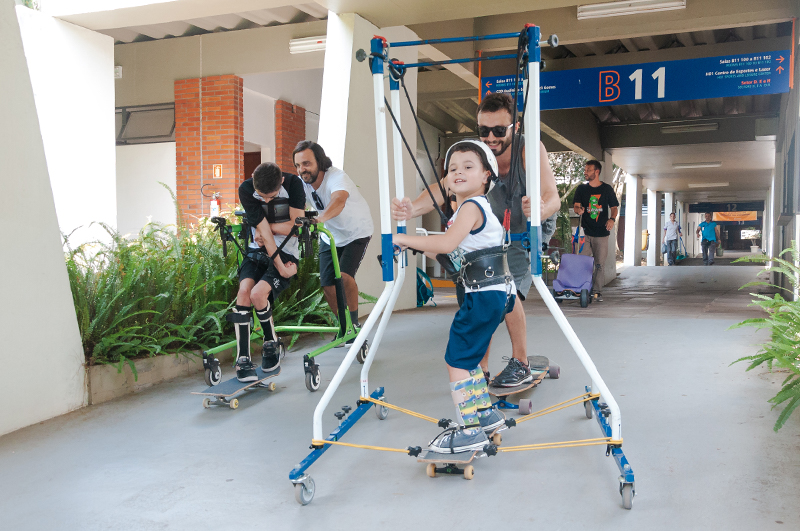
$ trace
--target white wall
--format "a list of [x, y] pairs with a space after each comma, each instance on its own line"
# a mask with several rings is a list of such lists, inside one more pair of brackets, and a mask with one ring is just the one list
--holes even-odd
[[275, 99], [245, 87], [243, 91], [243, 118], [244, 140], [261, 146], [262, 162], [275, 162], [275, 113], [274, 109]]
[[0, 435], [13, 431], [81, 407], [85, 404], [85, 376], [80, 338], [61, 245], [58, 223], [34, 96], [13, 0], [0, 0], [0, 115], [2, 119], [0, 130], [0, 157], [3, 167], [0, 177], [0, 188], [3, 194], [3, 207], [0, 211], [0, 219], [10, 230], [0, 231], [0, 335], [3, 341], [0, 357], [4, 384], [3, 412], [0, 416]]
[[[360, 48], [368, 49], [372, 35], [379, 34], [390, 40], [412, 40], [419, 38], [408, 29], [399, 27], [378, 29], [360, 16], [352, 14], [336, 15], [331, 11], [328, 20], [327, 43], [319, 128], [319, 141], [335, 166], [342, 168], [354, 181], [371, 208], [375, 231], [356, 279], [360, 291], [379, 297], [384, 288], [381, 269], [375, 257], [381, 253], [381, 230], [379, 201], [375, 109], [372, 76], [366, 63], [355, 62], [355, 52]], [[394, 308], [399, 309], [416, 307], [416, 282], [413, 268], [408, 269], [402, 292]], [[401, 121], [413, 154], [417, 151], [413, 118], [408, 107], [404, 105], [401, 112]], [[415, 189], [416, 174], [411, 157], [406, 153], [403, 158], [405, 195], [410, 195]], [[417, 59], [417, 51], [412, 48], [399, 48], [392, 56], [409, 63]], [[416, 98], [417, 82], [416, 69], [406, 74], [406, 84], [414, 102]], [[391, 137], [391, 120], [386, 112], [389, 161], [389, 175], [393, 176]], [[390, 177], [390, 196], [394, 197], [394, 179]], [[408, 223], [408, 232], [414, 234], [416, 222]], [[372, 305], [360, 306], [361, 314], [368, 312]], [[389, 85], [386, 80], [384, 90], [389, 98]]]
[[135, 234], [149, 221], [171, 224], [176, 224], [176, 211], [171, 195], [159, 182], [166, 184], [174, 192], [176, 188], [176, 144], [172, 142], [121, 146], [116, 146], [117, 173], [116, 180], [118, 219], [118, 231], [122, 234]]
[[50, 17], [19, 5], [17, 11], [48, 167], [61, 232], [69, 233], [80, 226], [85, 227], [70, 237], [72, 244], [104, 237], [106, 232], [99, 226], [89, 227], [90, 222], [101, 221], [113, 226], [117, 225], [115, 164], [114, 83], [113, 75], [114, 51], [112, 38]]

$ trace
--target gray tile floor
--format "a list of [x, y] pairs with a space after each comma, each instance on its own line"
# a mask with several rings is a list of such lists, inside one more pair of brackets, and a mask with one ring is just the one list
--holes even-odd
[[[0, 437], [0, 511], [3, 529], [380, 529], [474, 529], [499, 520], [502, 529], [796, 529], [800, 528], [800, 419], [796, 414], [777, 435], [771, 429], [778, 414], [768, 404], [784, 376], [760, 368], [746, 373], [744, 364], [729, 365], [733, 360], [756, 352], [764, 335], [749, 329], [727, 330], [730, 325], [759, 313], [746, 305], [752, 297], [737, 287], [755, 278], [758, 267], [683, 267], [629, 268], [604, 290], [605, 301], [582, 309], [575, 303], [563, 303], [563, 309], [622, 409], [624, 449], [637, 477], [637, 494], [631, 512], [621, 509], [616, 466], [600, 447], [509, 453], [477, 461], [472, 482], [456, 477], [427, 478], [423, 466], [407, 455], [346, 448], [331, 448], [309, 471], [318, 485], [314, 502], [303, 508], [295, 502], [287, 473], [309, 452], [312, 413], [322, 392], [309, 393], [303, 384], [302, 353], [322, 342], [316, 337], [305, 338], [286, 358], [276, 392], [256, 391], [241, 398], [238, 411], [222, 408], [202, 409], [201, 398], [188, 393], [204, 387], [200, 378], [180, 379], [113, 402], [88, 408]], [[385, 386], [388, 401], [438, 418], [454, 415], [442, 358], [455, 303], [452, 292], [437, 291], [439, 306], [397, 313], [392, 319], [370, 377], [371, 387]], [[537, 409], [580, 394], [588, 378], [541, 301], [532, 295], [526, 303], [529, 351], [550, 356], [562, 368], [560, 380], [546, 380], [530, 395]], [[384, 422], [369, 413], [346, 435], [347, 442], [394, 447], [425, 444], [439, 430], [433, 425], [392, 411]], [[585, 419], [582, 409], [572, 408], [525, 423], [505, 433], [504, 445], [600, 437], [596, 422]], [[326, 433], [335, 427], [334, 408], [355, 404], [360, 366], [352, 366], [325, 416]], [[503, 326], [494, 337], [492, 369], [498, 371], [511, 346]], [[325, 388], [346, 351], [337, 349], [320, 357]]]

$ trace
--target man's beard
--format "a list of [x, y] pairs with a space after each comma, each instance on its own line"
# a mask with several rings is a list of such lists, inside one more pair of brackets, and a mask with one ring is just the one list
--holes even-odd
[[499, 152], [497, 152], [493, 149], [490, 147], [492, 151], [496, 158], [499, 157], [511, 146], [512, 142], [511, 140], [507, 141], [504, 139], [502, 144], [501, 144]]
[[315, 183], [318, 178], [319, 174], [319, 171], [318, 171], [314, 173], [308, 172], [302, 172], [300, 176], [307, 184], [311, 184]]

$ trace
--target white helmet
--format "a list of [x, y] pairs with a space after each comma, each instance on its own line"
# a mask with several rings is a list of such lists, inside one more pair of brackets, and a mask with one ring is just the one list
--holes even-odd
[[491, 174], [489, 180], [489, 192], [494, 186], [495, 182], [498, 178], [499, 174], [498, 164], [495, 155], [485, 143], [479, 140], [469, 139], [465, 139], [454, 143], [447, 151], [444, 164], [445, 176], [448, 170], [450, 158], [454, 148], [460, 144], [473, 144], [479, 147], [479, 151], [484, 167], [489, 168]]

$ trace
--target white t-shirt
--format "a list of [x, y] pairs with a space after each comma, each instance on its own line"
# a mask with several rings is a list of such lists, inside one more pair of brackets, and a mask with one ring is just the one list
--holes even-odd
[[[461, 209], [466, 204], [470, 202], [474, 203], [480, 207], [483, 213], [484, 224], [468, 234], [458, 245], [458, 249], [465, 253], [498, 246], [503, 244], [504, 231], [502, 225], [492, 211], [491, 206], [485, 196], [477, 196], [464, 201], [447, 223], [448, 230], [455, 221]], [[516, 287], [512, 279], [509, 287], [505, 284], [497, 284], [476, 289], [469, 288], [470, 292], [493, 290], [516, 293]]]
[[674, 222], [668, 221], [665, 222], [665, 241], [677, 240], [679, 234], [680, 228], [680, 224], [676, 221]]
[[[322, 183], [316, 192], [324, 207], [320, 209], [312, 195], [313, 187], [309, 184], [304, 182], [304, 186], [308, 205], [322, 215], [330, 204], [332, 193], [343, 190], [349, 194], [343, 210], [340, 214], [324, 223], [325, 228], [333, 235], [336, 247], [341, 247], [357, 239], [372, 236], [373, 232], [373, 223], [369, 207], [366, 201], [359, 192], [354, 182], [340, 169], [331, 166], [324, 174]], [[319, 235], [326, 243], [330, 244], [329, 239], [325, 234]]]

